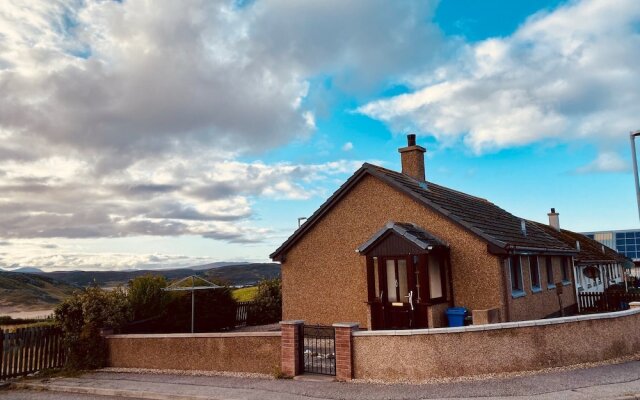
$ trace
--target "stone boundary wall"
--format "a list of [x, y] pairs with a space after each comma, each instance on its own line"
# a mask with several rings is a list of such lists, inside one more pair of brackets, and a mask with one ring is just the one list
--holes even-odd
[[466, 376], [524, 371], [602, 361], [630, 355], [640, 352], [640, 307], [632, 302], [632, 309], [625, 311], [541, 320], [470, 326], [458, 328], [446, 328], [388, 331], [361, 331], [353, 333], [353, 364], [354, 378], [388, 381], [422, 381], [434, 378]]
[[110, 367], [123, 368], [160, 369], [259, 373], [272, 375], [280, 371], [281, 357], [281, 332], [245, 332], [239, 333], [164, 334], [146, 334], [112, 335], [106, 337], [108, 349]]

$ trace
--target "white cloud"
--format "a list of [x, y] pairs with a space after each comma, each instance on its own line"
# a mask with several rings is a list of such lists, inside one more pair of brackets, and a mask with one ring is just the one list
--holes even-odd
[[253, 224], [253, 204], [261, 199], [306, 199], [324, 192], [323, 183], [358, 167], [345, 160], [316, 165], [240, 161], [294, 140], [305, 139], [316, 129], [316, 105], [323, 101], [309, 98], [311, 80], [329, 75], [342, 93], [362, 94], [377, 90], [387, 79], [413, 72], [430, 60], [433, 49], [440, 45], [440, 34], [430, 21], [436, 2], [367, 0], [257, 1], [240, 5], [235, 1], [184, 0], [179, 2], [135, 0], [124, 1], [73, 0], [0, 2], [0, 238], [108, 238], [145, 235], [167, 236], [196, 235], [240, 244], [261, 240], [269, 233]]
[[361, 113], [386, 122], [397, 132], [414, 130], [446, 142], [462, 139], [469, 148], [478, 153], [542, 141], [563, 142], [581, 140], [597, 145], [604, 154], [598, 163], [626, 144], [628, 131], [637, 128], [637, 106], [640, 102], [640, 43], [640, 3], [633, 0], [615, 1], [585, 0], [572, 2], [553, 11], [532, 16], [511, 36], [487, 40], [460, 48], [461, 59], [416, 78], [411, 92], [390, 98], [371, 102], [359, 108]]
[[582, 167], [578, 168], [576, 172], [581, 173], [605, 173], [626, 172], [630, 170], [630, 167], [627, 162], [620, 157], [616, 152], [603, 152], [598, 155], [597, 158], [590, 163]]
[[352, 142], [347, 142], [342, 146], [342, 150], [346, 152], [351, 151], [354, 147]]

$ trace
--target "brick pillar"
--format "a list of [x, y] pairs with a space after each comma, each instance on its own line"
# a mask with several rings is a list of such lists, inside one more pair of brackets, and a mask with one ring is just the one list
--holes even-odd
[[356, 323], [337, 323], [332, 325], [335, 329], [336, 366], [336, 379], [339, 381], [350, 381], [353, 377], [353, 361], [352, 338], [352, 332], [358, 330], [360, 324]]
[[281, 370], [282, 374], [289, 377], [293, 377], [300, 374], [300, 332], [304, 322], [300, 320], [294, 320], [290, 321], [281, 321]]
[[635, 302], [631, 302], [629, 303], [630, 309], [636, 309], [640, 308], [640, 302], [636, 302], [638, 301]]

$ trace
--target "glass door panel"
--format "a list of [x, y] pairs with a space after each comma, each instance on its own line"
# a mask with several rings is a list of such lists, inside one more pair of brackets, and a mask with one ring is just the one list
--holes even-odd
[[396, 281], [395, 260], [389, 258], [386, 262], [387, 291], [388, 301], [391, 302], [397, 302], [398, 300], [396, 290]]
[[408, 293], [407, 268], [407, 264], [405, 259], [397, 259], [398, 269], [397, 269], [398, 273], [397, 277], [399, 290], [399, 302], [408, 303]]

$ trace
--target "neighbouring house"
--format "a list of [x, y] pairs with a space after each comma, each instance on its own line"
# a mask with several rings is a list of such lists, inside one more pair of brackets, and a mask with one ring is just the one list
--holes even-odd
[[624, 265], [632, 262], [621, 254], [601, 243], [582, 234], [560, 228], [559, 215], [553, 207], [549, 215], [549, 224], [535, 223], [551, 235], [564, 242], [578, 251], [574, 258], [574, 272], [576, 283], [575, 289], [579, 293], [584, 291], [589, 292], [603, 292], [607, 287], [624, 282]]
[[[408, 135], [408, 146], [400, 148], [402, 173], [365, 163], [305, 222], [270, 257], [282, 264], [283, 318], [301, 320], [311, 324], [328, 324], [351, 321], [367, 329], [397, 329], [442, 327], [447, 325], [445, 312], [448, 307], [459, 306], [472, 310], [489, 310], [502, 322], [536, 319], [558, 315], [560, 301], [569, 313], [576, 309], [576, 293], [574, 289], [573, 256], [579, 252], [535, 223], [513, 215], [487, 200], [444, 187], [425, 180], [424, 148], [415, 144], [415, 135]], [[526, 195], [526, 188], [513, 188], [514, 196]]]
[[616, 230], [584, 232], [582, 234], [617, 251], [631, 260], [633, 264], [627, 264], [628, 273], [636, 278], [640, 278], [640, 230], [636, 229], [632, 229], [630, 230]]

